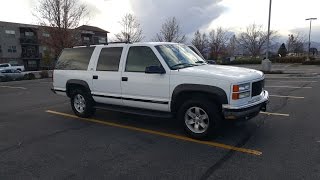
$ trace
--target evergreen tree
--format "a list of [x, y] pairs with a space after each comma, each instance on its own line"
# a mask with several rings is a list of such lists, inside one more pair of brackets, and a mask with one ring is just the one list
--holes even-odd
[[281, 56], [281, 57], [285, 57], [287, 54], [287, 49], [284, 43], [281, 43], [283, 44], [279, 47], [278, 52], [278, 54], [282, 55]]

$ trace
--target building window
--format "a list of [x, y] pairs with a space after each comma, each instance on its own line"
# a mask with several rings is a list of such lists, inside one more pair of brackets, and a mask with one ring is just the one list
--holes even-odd
[[43, 33], [42, 36], [46, 37], [50, 37], [50, 34], [48, 33]]
[[98, 42], [101, 43], [106, 43], [106, 38], [104, 37], [99, 37], [99, 38]]
[[11, 53], [16, 53], [17, 52], [16, 47], [17, 46], [8, 46], [8, 52]]
[[2, 48], [0, 44], [0, 53], [2, 53]]
[[14, 39], [15, 35], [15, 31], [13, 30], [5, 30], [5, 34], [6, 33], [8, 37], [13, 37]]
[[90, 41], [90, 38], [88, 37], [83, 37], [84, 41]]
[[25, 36], [34, 36], [34, 32], [25, 32]]

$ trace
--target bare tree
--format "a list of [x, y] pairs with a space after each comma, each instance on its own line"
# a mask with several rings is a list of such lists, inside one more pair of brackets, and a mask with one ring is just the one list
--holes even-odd
[[236, 35], [233, 35], [229, 40], [227, 47], [227, 54], [230, 56], [234, 56], [236, 54], [237, 48], [237, 40]]
[[306, 37], [299, 32], [295, 34], [289, 34], [288, 37], [287, 43], [288, 53], [303, 53], [304, 51], [304, 45], [306, 42]]
[[[260, 25], [252, 24], [247, 27], [245, 32], [240, 33], [238, 40], [239, 45], [247, 51], [253, 56], [258, 56], [262, 54], [266, 47], [265, 46], [267, 39], [268, 36], [267, 35], [268, 33], [262, 30], [262, 26]], [[275, 38], [276, 32], [274, 31], [270, 31], [269, 38], [270, 36], [270, 40], [272, 40]]]
[[182, 43], [186, 41], [186, 36], [181, 32], [181, 28], [179, 23], [175, 17], [171, 17], [173, 18], [168, 18], [162, 26], [162, 27], [159, 34], [157, 32], [155, 40], [157, 41], [164, 42], [162, 41], [169, 42], [173, 42]]
[[205, 57], [206, 52], [208, 45], [208, 39], [206, 33], [201, 34], [199, 31], [200, 30], [197, 30], [194, 35], [194, 38], [192, 40], [192, 44], [199, 50], [201, 54]]
[[121, 24], [122, 28], [123, 28], [121, 32], [115, 35], [118, 41], [139, 42], [144, 38], [142, 34], [143, 34], [142, 27], [141, 29], [140, 24], [135, 16], [131, 14], [126, 14], [119, 23]]
[[[35, 9], [34, 14], [38, 19], [39, 24], [41, 25], [39, 37], [43, 44], [47, 45], [51, 49], [52, 49], [55, 57], [57, 57], [63, 48], [71, 47], [77, 44], [79, 40], [78, 35], [75, 29], [83, 18], [88, 15], [88, 11], [85, 5], [80, 3], [76, 0], [39, 0], [39, 5]], [[46, 36], [42, 36], [42, 34], [46, 34]]]
[[219, 56], [224, 54], [226, 49], [227, 43], [229, 38], [228, 34], [226, 30], [220, 27], [219, 28], [211, 30], [209, 34], [209, 45], [211, 52], [211, 58], [217, 59]]

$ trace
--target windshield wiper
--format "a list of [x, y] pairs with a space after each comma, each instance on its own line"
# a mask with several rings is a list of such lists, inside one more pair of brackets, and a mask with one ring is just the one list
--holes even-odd
[[194, 63], [205, 63], [205, 61], [201, 60], [197, 61]]
[[175, 68], [179, 66], [184, 66], [182, 68], [195, 66], [195, 64], [183, 63], [178, 63], [178, 64], [171, 66], [171, 68], [177, 69], [179, 68]]

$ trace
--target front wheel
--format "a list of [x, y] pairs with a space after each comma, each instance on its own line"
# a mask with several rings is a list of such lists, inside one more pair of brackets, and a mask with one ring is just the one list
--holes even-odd
[[216, 131], [219, 126], [222, 119], [221, 114], [218, 109], [217, 105], [205, 99], [201, 98], [202, 99], [195, 99], [189, 100], [182, 104], [182, 105], [178, 112], [178, 117], [182, 124], [183, 124], [184, 128], [188, 135], [192, 137], [192, 138], [201, 139], [205, 138], [211, 135]]
[[79, 89], [72, 91], [71, 101], [71, 105], [72, 109], [77, 116], [82, 117], [89, 117], [93, 115], [95, 111], [94, 107], [94, 102], [92, 98], [89, 94], [84, 91], [80, 89]]

